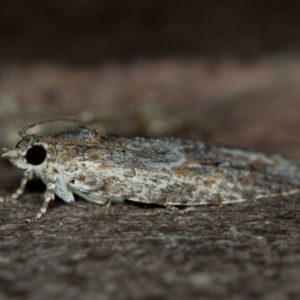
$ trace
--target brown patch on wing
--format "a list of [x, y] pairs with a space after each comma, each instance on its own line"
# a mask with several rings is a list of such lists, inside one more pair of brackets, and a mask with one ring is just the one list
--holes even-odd
[[78, 158], [78, 151], [75, 149], [70, 148], [67, 152], [65, 151], [58, 151], [60, 150], [59, 148], [56, 152], [58, 157], [64, 161], [64, 162], [68, 162]]
[[211, 200], [211, 204], [216, 205], [221, 205], [223, 201], [223, 200], [220, 194], [216, 194], [212, 201]]
[[91, 145], [92, 144], [97, 144], [104, 141], [108, 140], [109, 137], [110, 136], [104, 133], [100, 133], [96, 132], [95, 133], [94, 137], [90, 140]]
[[242, 195], [244, 199], [248, 201], [252, 201], [255, 200], [258, 195], [257, 194], [254, 189], [250, 189], [252, 190], [247, 190], [243, 191]]
[[216, 166], [216, 167], [222, 163], [226, 162], [230, 162], [230, 160], [225, 160], [227, 161], [218, 159], [212, 159], [208, 158], [208, 159], [199, 160], [198, 163], [202, 165], [212, 165]]
[[103, 155], [105, 154], [112, 155], [114, 151], [114, 147], [115, 147], [117, 143], [121, 144], [124, 140], [124, 138], [116, 135], [111, 134], [99, 133], [96, 130], [94, 136], [91, 140], [90, 139], [89, 145], [93, 147], [93, 146], [97, 145], [101, 145], [102, 146], [99, 152]]
[[240, 180], [240, 184], [243, 186], [245, 186], [249, 184], [249, 182], [251, 182], [250, 178], [245, 176], [243, 176]]
[[190, 169], [193, 165], [199, 167], [201, 167], [201, 165], [212, 165], [216, 167], [217, 168], [220, 164], [226, 162], [218, 159], [214, 159], [206, 158], [208, 159], [197, 160], [191, 157], [181, 165], [176, 167], [172, 168], [172, 170], [176, 175], [181, 176], [187, 176], [191, 175], [190, 173]]
[[181, 205], [188, 205], [186, 206], [191, 205], [191, 201], [187, 198], [186, 197], [182, 197], [181, 200]]
[[157, 203], [166, 207], [169, 205], [169, 201], [170, 197], [174, 196], [174, 192], [167, 190], [169, 191], [163, 191], [160, 198], [157, 202]]
[[101, 150], [97, 152], [97, 151], [94, 152], [89, 155], [89, 160], [96, 161], [97, 161], [103, 160], [103, 157], [106, 151], [105, 150], [107, 149], [101, 149]]
[[223, 178], [224, 175], [223, 174], [221, 171], [216, 172], [214, 175], [205, 176], [204, 181], [204, 185], [209, 188], [218, 180]]
[[187, 184], [184, 184], [180, 185], [173, 185], [164, 190], [161, 194], [161, 196], [158, 202], [158, 204], [165, 205], [163, 206], [174, 205], [192, 205], [193, 193], [195, 191], [195, 187], [193, 185]]
[[115, 176], [110, 176], [112, 177], [108, 177], [103, 180], [103, 183], [101, 187], [100, 186], [100, 190], [106, 194], [112, 194], [112, 190], [116, 193], [115, 189], [116, 185], [116, 182], [120, 182], [120, 180], [119, 178]]
[[85, 174], [81, 174], [78, 176], [78, 180], [82, 182], [85, 182], [86, 178], [86, 175]]
[[95, 168], [95, 171], [100, 171], [110, 168], [110, 166], [104, 161], [103, 160], [99, 166], [98, 164]]
[[259, 180], [259, 173], [255, 170], [251, 170], [249, 177], [249, 179], [253, 182], [257, 182], [255, 181]]
[[181, 165], [176, 167], [173, 167], [172, 170], [175, 174], [179, 176], [183, 176], [185, 177], [191, 175], [190, 172], [190, 168], [192, 165], [196, 165], [199, 166], [199, 161], [193, 159], [189, 159]]
[[94, 130], [94, 135], [91, 139], [89, 143], [94, 144], [94, 143], [107, 142], [118, 140], [120, 137], [116, 135], [112, 134], [102, 133], [98, 132], [98, 130]]
[[249, 166], [251, 171], [255, 172], [260, 170], [263, 166], [264, 164], [265, 166], [265, 162], [260, 158], [256, 158]]

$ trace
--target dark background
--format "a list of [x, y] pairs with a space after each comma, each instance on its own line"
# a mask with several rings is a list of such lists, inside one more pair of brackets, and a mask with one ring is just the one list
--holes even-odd
[[191, 58], [200, 56], [206, 59], [222, 59], [230, 57], [247, 60], [256, 59], [262, 56], [288, 51], [297, 52], [299, 48], [299, 18], [300, 8], [297, 1], [225, 1], [133, 1], [98, 1], [94, 0], [80, 1], [16, 1], [2, 2], [0, 15], [1, 61], [9, 60], [30, 63], [42, 60], [54, 63], [87, 64], [93, 65], [109, 61], [130, 62], [140, 58], [165, 58], [175, 55]]
[[[18, 141], [17, 132], [21, 127], [37, 120], [69, 116], [82, 120], [107, 132], [122, 134], [167, 135], [202, 139], [278, 152], [299, 158], [300, 62], [300, 4], [294, 1], [80, 1], [4, 1], [0, 6], [0, 146], [12, 147]], [[299, 299], [299, 197], [271, 199], [265, 201], [217, 207], [202, 207], [186, 213], [127, 203], [112, 206], [109, 211], [79, 199], [74, 205], [67, 205], [58, 200], [51, 204], [45, 217], [34, 224], [25, 221], [35, 215], [43, 200], [43, 188], [38, 181], [33, 181], [20, 199], [20, 204], [0, 203], [0, 299], [77, 299], [85, 297], [96, 299], [210, 299]], [[1, 195], [8, 194], [18, 187], [21, 173], [3, 159], [0, 165]]]

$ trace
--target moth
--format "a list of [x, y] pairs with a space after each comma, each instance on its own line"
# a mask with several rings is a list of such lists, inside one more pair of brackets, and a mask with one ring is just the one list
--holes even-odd
[[21, 185], [15, 193], [4, 199], [11, 199], [16, 200], [23, 192], [27, 182], [35, 173], [46, 185], [46, 190], [44, 196], [44, 202], [35, 219], [39, 219], [45, 213], [49, 202], [55, 198], [55, 194], [68, 203], [74, 202], [74, 193], [87, 200], [101, 205], [126, 199], [137, 202], [161, 205], [165, 207], [176, 206], [195, 206], [199, 205], [236, 203], [244, 201], [251, 201], [263, 198], [292, 195], [299, 192], [300, 184], [300, 166], [299, 161], [287, 158], [281, 155], [208, 143], [189, 139], [156, 137], [152, 138], [140, 137], [125, 137], [100, 133], [97, 129], [93, 129], [86, 126], [79, 126], [73, 130], [59, 132], [45, 136], [27, 133], [28, 129], [42, 123], [54, 122], [50, 120], [32, 124], [18, 131], [21, 139], [14, 149], [3, 149], [3, 156], [10, 160], [15, 166], [25, 170]]

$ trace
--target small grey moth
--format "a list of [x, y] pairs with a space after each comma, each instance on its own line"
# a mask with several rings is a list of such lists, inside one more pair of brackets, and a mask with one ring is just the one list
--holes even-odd
[[161, 137], [150, 138], [142, 137], [127, 137], [104, 134], [85, 126], [79, 126], [74, 130], [64, 131], [44, 136], [26, 133], [28, 129], [40, 124], [60, 120], [48, 120], [32, 124], [19, 131], [21, 140], [14, 149], [4, 149], [3, 157], [7, 158], [16, 166], [25, 170], [23, 179], [18, 190], [13, 194], [0, 200], [17, 199], [23, 192], [28, 179], [35, 173], [46, 185], [46, 191], [44, 195], [44, 202], [36, 217], [37, 220], [45, 213], [49, 202], [55, 198], [55, 194], [68, 203], [73, 202], [75, 193], [88, 201], [100, 204], [105, 204], [126, 199], [133, 201], [167, 206], [189, 206], [234, 203], [284, 195], [298, 194], [300, 185], [300, 165], [299, 161], [287, 158], [281, 155], [202, 142], [197, 140]]

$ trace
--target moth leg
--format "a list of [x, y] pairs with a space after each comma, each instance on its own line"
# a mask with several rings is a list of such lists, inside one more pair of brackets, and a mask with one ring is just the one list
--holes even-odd
[[107, 209], [109, 209], [111, 207], [112, 199], [110, 198], [108, 198], [106, 204], [105, 204]]
[[16, 191], [12, 194], [8, 196], [2, 197], [0, 198], [0, 202], [4, 202], [4, 201], [16, 203], [19, 196], [23, 194], [25, 187], [28, 181], [28, 180], [32, 179], [33, 175], [33, 172], [31, 171], [25, 171], [23, 174], [23, 176], [20, 185]]
[[54, 178], [51, 180], [52, 181], [47, 183], [47, 187], [45, 192], [44, 195], [44, 202], [40, 210], [37, 214], [35, 220], [39, 220], [42, 216], [44, 214], [45, 214], [49, 203], [52, 199], [53, 201], [55, 197], [55, 191], [56, 181], [56, 177], [54, 180]]
[[106, 206], [106, 210], [105, 214], [108, 214], [109, 213], [112, 201], [113, 200], [109, 197], [108, 199], [107, 197], [107, 201], [105, 205]]

